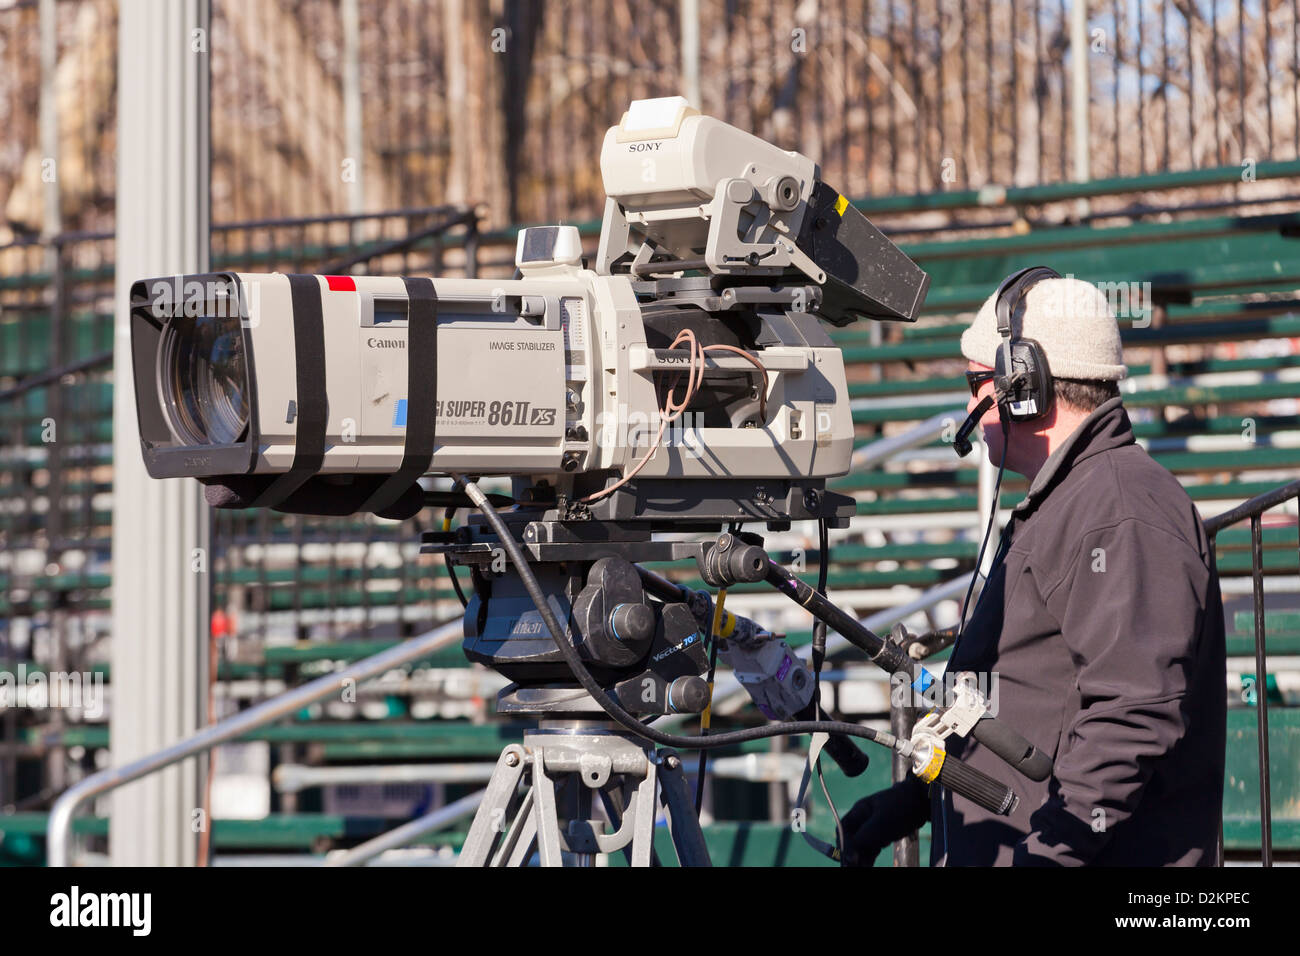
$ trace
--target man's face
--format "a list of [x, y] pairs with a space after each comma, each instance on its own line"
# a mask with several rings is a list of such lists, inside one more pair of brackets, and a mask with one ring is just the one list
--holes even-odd
[[[990, 462], [995, 465], [1000, 464], [1003, 452], [1003, 435], [997, 406], [995, 402], [984, 414], [979, 421]], [[974, 411], [975, 407], [986, 397], [994, 398], [994, 386], [991, 379], [981, 383], [978, 392], [969, 399], [967, 407], [968, 414]], [[987, 372], [993, 370], [988, 366], [973, 362], [968, 362], [968, 372]]]

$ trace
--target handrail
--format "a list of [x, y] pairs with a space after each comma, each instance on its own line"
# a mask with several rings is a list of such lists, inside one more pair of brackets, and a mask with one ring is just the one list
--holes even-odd
[[463, 622], [456, 619], [340, 670], [330, 673], [205, 728], [185, 739], [120, 767], [110, 767], [89, 776], [68, 789], [54, 802], [47, 826], [49, 866], [68, 866], [71, 825], [75, 811], [84, 802], [167, 767], [181, 760], [237, 738], [255, 729], [290, 715], [298, 709], [338, 693], [341, 682], [349, 680], [360, 682], [383, 673], [392, 668], [413, 662], [460, 640], [463, 635]]
[[75, 361], [61, 367], [31, 376], [0, 392], [0, 403], [8, 401], [36, 388], [57, 384], [64, 376], [89, 371], [98, 367], [111, 365], [114, 357], [113, 350], [108, 350], [80, 360]]
[[[291, 228], [374, 220], [408, 218], [453, 212], [467, 207], [445, 203], [439, 206], [427, 206], [396, 208], [361, 213], [262, 218], [215, 223], [210, 226], [212, 232], [217, 233], [256, 229]], [[34, 248], [44, 246], [64, 246], [87, 241], [108, 241], [116, 238], [115, 231], [89, 230], [71, 230], [48, 236], [33, 235], [20, 237], [0, 245], [0, 252], [21, 248]]]
[[[318, 270], [322, 274], [342, 274], [354, 267], [380, 257], [409, 251], [428, 238], [438, 236], [459, 225], [464, 225], [467, 229], [464, 246], [469, 254], [477, 247], [478, 223], [478, 212], [476, 208], [466, 208], [444, 216], [432, 225], [397, 239], [360, 250], [350, 256], [329, 263]], [[468, 255], [466, 268], [471, 278], [476, 270], [473, 254]]]
[[279, 793], [295, 793], [321, 786], [375, 783], [379, 784], [484, 783], [490, 780], [494, 763], [481, 761], [469, 763], [441, 763], [382, 765], [312, 766], [298, 764], [281, 764], [272, 771], [271, 778], [272, 785]]
[[851, 469], [874, 468], [902, 452], [927, 444], [935, 438], [943, 434], [944, 430], [954, 426], [965, 418], [964, 410], [954, 409], [938, 413], [902, 433], [877, 440], [861, 447], [854, 451], [851, 458]]
[[1249, 517], [1255, 516], [1293, 497], [1300, 497], [1300, 479], [1273, 490], [1253, 497], [1229, 511], [1205, 520], [1203, 524], [1211, 537], [1216, 537], [1220, 531]]
[[355, 847], [326, 859], [322, 865], [328, 867], [357, 866], [391, 849], [396, 849], [406, 845], [424, 834], [440, 829], [453, 822], [476, 812], [487, 793], [486, 789], [476, 792], [418, 818], [401, 825]]
[[[1257, 726], [1261, 815], [1261, 862], [1264, 867], [1272, 867], [1271, 787], [1271, 763], [1269, 751], [1267, 702], [1267, 675], [1262, 566], [1262, 537], [1261, 516], [1263, 512], [1292, 498], [1300, 499], [1300, 479], [1251, 498], [1236, 507], [1203, 522], [1213, 547], [1218, 532], [1245, 519], [1250, 519], [1252, 546], [1252, 570], [1256, 669], [1255, 680], [1255, 699], [1257, 707]], [[1222, 839], [1220, 835], [1220, 861], [1222, 861]]]

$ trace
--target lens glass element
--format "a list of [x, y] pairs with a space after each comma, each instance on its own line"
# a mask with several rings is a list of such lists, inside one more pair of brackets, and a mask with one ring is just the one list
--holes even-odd
[[188, 444], [228, 445], [240, 440], [247, 427], [249, 410], [247, 396], [247, 369], [242, 330], [239, 318], [204, 315], [194, 318], [178, 317], [168, 324], [163, 347], [162, 380], [173, 425]]

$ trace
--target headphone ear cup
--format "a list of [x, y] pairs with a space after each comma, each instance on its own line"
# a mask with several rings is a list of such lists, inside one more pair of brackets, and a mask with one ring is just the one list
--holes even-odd
[[[1016, 336], [1012, 324], [1014, 313], [1031, 287], [1043, 279], [1061, 277], [1055, 270], [1044, 266], [1032, 266], [1014, 273], [1003, 280], [996, 293], [995, 310], [999, 334], [1003, 343], [996, 353], [994, 384], [1000, 409], [1013, 421], [1031, 421], [1047, 414], [1054, 399], [1054, 386], [1044, 351], [1036, 341]], [[1025, 373], [1022, 383], [1014, 389], [1008, 389], [1008, 377], [1018, 372]], [[1006, 345], [1010, 345], [1011, 369], [1006, 368]]]
[[[1005, 378], [1002, 380], [1007, 408], [1011, 421], [1024, 422], [1040, 418], [1049, 412], [1054, 398], [1053, 381], [1044, 351], [1036, 341], [1031, 339], [1018, 339], [1011, 344], [1012, 372], [1023, 374], [1022, 384], [1008, 393], [1005, 392]], [[997, 361], [999, 375], [1004, 361], [1000, 352]], [[999, 384], [995, 378], [995, 387]]]

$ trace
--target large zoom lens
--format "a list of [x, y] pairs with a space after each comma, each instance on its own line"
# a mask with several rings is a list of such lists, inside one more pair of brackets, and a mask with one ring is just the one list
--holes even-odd
[[193, 319], [178, 317], [168, 324], [164, 337], [160, 378], [173, 426], [188, 444], [230, 444], [240, 440], [247, 426], [249, 411], [247, 396], [248, 380], [242, 330], [239, 317], [217, 317], [204, 315]]

